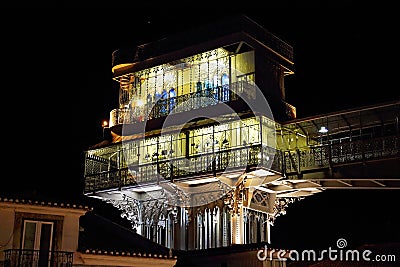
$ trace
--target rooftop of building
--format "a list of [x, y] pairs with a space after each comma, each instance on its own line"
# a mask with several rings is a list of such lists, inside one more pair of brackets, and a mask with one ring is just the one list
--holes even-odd
[[[260, 45], [270, 52], [275, 56], [278, 56], [286, 66], [291, 68], [293, 64], [293, 47], [287, 43], [244, 14], [225, 17], [204, 23], [194, 28], [179, 32], [151, 42], [133, 47], [125, 47], [115, 50], [112, 55], [112, 62], [114, 78], [136, 70], [136, 66], [140, 65], [139, 69], [143, 69], [155, 66], [159, 64], [176, 60], [213, 49], [223, 46], [232, 52], [237, 52], [241, 49], [246, 49], [247, 45], [239, 44], [238, 40], [245, 37]], [[155, 60], [162, 57], [161, 61]], [[234, 34], [239, 34], [239, 38]]]
[[[80, 225], [81, 229], [79, 237], [79, 246], [78, 250], [83, 253], [90, 254], [124, 256], [147, 257], [164, 258], [175, 258], [176, 256], [173, 251], [164, 246], [154, 242], [146, 238], [135, 232], [132, 228], [128, 228], [113, 221], [95, 212], [89, 212], [80, 218]], [[101, 233], [101, 238], [99, 238], [99, 233]]]
[[40, 198], [28, 197], [28, 198], [20, 196], [0, 196], [0, 204], [23, 205], [27, 205], [45, 207], [60, 208], [73, 209], [77, 209], [89, 211], [93, 208], [87, 204], [89, 203], [84, 203], [80, 201], [76, 201], [68, 200], [70, 201], [60, 200], [59, 201], [44, 197]]

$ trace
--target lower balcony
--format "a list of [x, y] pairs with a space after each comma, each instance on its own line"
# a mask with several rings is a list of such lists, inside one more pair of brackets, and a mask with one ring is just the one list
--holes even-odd
[[[235, 173], [248, 173], [263, 176], [268, 171], [271, 179], [278, 177], [289, 179], [298, 179], [307, 173], [318, 173], [333, 168], [337, 169], [350, 164], [364, 164], [368, 162], [381, 162], [399, 159], [399, 136], [395, 135], [334, 144], [325, 144], [283, 151], [259, 144], [255, 145], [239, 147], [194, 155], [187, 157], [168, 158], [168, 155], [161, 155], [149, 161], [138, 164], [125, 164], [118, 159], [119, 165], [98, 155], [94, 156], [87, 154], [85, 161], [86, 168], [84, 193], [88, 194], [100, 191], [114, 190], [137, 185], [157, 184], [162, 181], [187, 181], [193, 179], [226, 176], [235, 177]], [[120, 153], [120, 159], [124, 158], [119, 146], [115, 145], [107, 148]], [[324, 177], [331, 179], [333, 177]]]
[[[176, 181], [189, 180], [196, 177], [208, 177], [224, 175], [232, 173], [240, 173], [254, 171], [262, 169], [270, 171], [272, 175], [276, 174], [280, 175], [282, 163], [282, 159], [278, 151], [272, 148], [260, 145], [252, 145], [254, 146], [241, 147], [194, 155], [188, 157], [174, 158], [158, 157], [151, 162], [117, 168], [108, 168], [104, 171], [85, 174], [85, 184], [84, 193], [95, 193], [93, 192], [114, 189], [119, 189], [129, 186], [134, 186], [138, 184], [158, 184], [161, 180]], [[98, 158], [94, 158], [86, 157], [86, 166], [92, 166], [96, 163], [97, 170], [101, 169], [101, 163]]]
[[24, 249], [9, 249], [4, 251], [4, 267], [67, 267], [72, 267], [73, 263], [73, 252], [57, 251], [30, 250]]

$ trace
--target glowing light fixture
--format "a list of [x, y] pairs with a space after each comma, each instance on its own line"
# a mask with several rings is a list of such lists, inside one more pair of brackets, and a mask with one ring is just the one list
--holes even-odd
[[102, 123], [102, 129], [103, 135], [103, 139], [107, 139], [109, 138], [109, 134], [108, 129], [109, 129], [109, 125], [107, 120], [103, 120]]
[[320, 133], [327, 133], [328, 131], [328, 130], [325, 126], [321, 126], [321, 128], [317, 131]]

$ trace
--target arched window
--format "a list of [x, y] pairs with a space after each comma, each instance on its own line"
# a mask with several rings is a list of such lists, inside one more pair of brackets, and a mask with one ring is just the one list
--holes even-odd
[[173, 214], [170, 212], [167, 217], [166, 226], [166, 246], [169, 248], [173, 248], [174, 244], [174, 214]]
[[146, 102], [147, 114], [145, 115], [148, 115], [149, 119], [153, 117], [153, 115], [151, 111], [153, 107], [153, 96], [149, 93], [146, 98]]
[[176, 92], [174, 88], [171, 88], [169, 91], [169, 112], [171, 112], [175, 106], [176, 100]]
[[211, 226], [210, 215], [210, 211], [207, 207], [204, 212], [204, 233], [205, 237], [204, 248], [210, 248], [211, 234]]
[[216, 206], [213, 210], [213, 221], [212, 236], [213, 238], [212, 243], [212, 247], [219, 247], [221, 246], [221, 242], [220, 219], [220, 210], [218, 206]]
[[205, 92], [203, 93], [205, 93], [204, 96], [207, 97], [212, 97], [212, 82], [208, 80], [205, 80], [204, 85]]
[[214, 99], [218, 102], [220, 99], [220, 95], [219, 97], [220, 91], [220, 81], [218, 76], [216, 74], [213, 78], [213, 95]]
[[198, 81], [196, 84], [196, 89], [195, 100], [193, 104], [193, 108], [197, 108], [201, 107], [201, 97], [203, 93], [203, 89], [202, 82]]
[[213, 80], [213, 86], [214, 88], [220, 86], [220, 84], [219, 79], [217, 75], [214, 75]]
[[204, 235], [204, 230], [203, 217], [201, 213], [198, 213], [196, 217], [197, 226], [196, 237], [197, 237], [196, 244], [196, 248], [198, 249], [202, 249], [204, 248], [204, 244], [203, 237], [204, 239], [203, 233]]
[[161, 102], [160, 104], [161, 94], [159, 92], [155, 92], [153, 102], [154, 100], [154, 105], [152, 106], [152, 110], [151, 115], [152, 113], [152, 118], [155, 118], [160, 117], [160, 112]]
[[225, 102], [228, 101], [229, 101], [229, 78], [228, 74], [224, 73], [221, 77], [221, 84], [222, 88], [221, 93], [221, 101]]
[[162, 116], [166, 115], [168, 107], [167, 105], [168, 93], [165, 88], [164, 90], [163, 88], [161, 95], [161, 100], [159, 101], [160, 103], [160, 112], [161, 116]]
[[167, 221], [163, 213], [159, 217], [158, 225], [157, 242], [162, 245], [165, 246], [166, 244], [166, 232], [167, 228], [166, 225]]
[[196, 92], [200, 93], [201, 92], [203, 88], [202, 87], [202, 82], [198, 81], [196, 84]]
[[259, 215], [257, 218], [257, 227], [256, 238], [255, 242], [262, 242], [263, 240], [263, 236], [262, 236], [264, 232], [263, 229], [263, 225], [264, 219], [263, 221], [263, 216], [264, 215], [260, 214]]
[[243, 226], [244, 234], [244, 244], [249, 244], [250, 236], [250, 235], [251, 217], [249, 211], [247, 209], [243, 209], [243, 216], [244, 228]]
[[229, 210], [224, 206], [222, 212], [222, 246], [226, 246], [230, 245], [231, 241], [231, 237], [230, 233], [231, 229], [231, 216]]

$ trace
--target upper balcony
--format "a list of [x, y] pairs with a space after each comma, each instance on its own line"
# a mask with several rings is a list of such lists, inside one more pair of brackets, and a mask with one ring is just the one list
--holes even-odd
[[[156, 129], [160, 129], [167, 116], [170, 116], [169, 120], [174, 121], [174, 124], [178, 125], [187, 123], [187, 112], [191, 112], [192, 117], [215, 118], [219, 116], [224, 116], [233, 111], [237, 114], [245, 114], [252, 111], [247, 104], [255, 100], [256, 92], [255, 85], [245, 80], [242, 80], [230, 85], [225, 85], [200, 89], [194, 92], [177, 96], [174, 90], [168, 91], [164, 90], [163, 93], [155, 98], [148, 98], [146, 102], [140, 101], [133, 106], [115, 109], [110, 112], [110, 120], [109, 122], [111, 130], [119, 135], [131, 135], [139, 132], [146, 124], [146, 131], [150, 131]], [[251, 73], [243, 77], [247, 79], [255, 74]], [[220, 107], [220, 105], [228, 106], [229, 109]]]
[[[119, 107], [110, 112], [110, 126], [112, 131], [119, 135], [129, 135], [135, 133], [134, 127], [144, 128], [139, 124], [145, 122], [148, 131], [153, 127], [160, 129], [160, 125], [167, 116], [172, 116], [177, 124], [186, 122], [178, 115], [189, 111], [193, 112], [200, 109], [203, 117], [210, 118], [225, 115], [220, 107], [222, 103], [231, 107], [230, 113], [234, 112], [239, 113], [249, 109], [244, 102], [256, 100], [258, 91], [255, 82], [254, 52], [250, 49], [238, 54], [231, 55], [225, 48], [219, 48], [186, 58], [142, 70], [115, 78], [119, 83]], [[125, 127], [124, 132], [121, 127]]]

